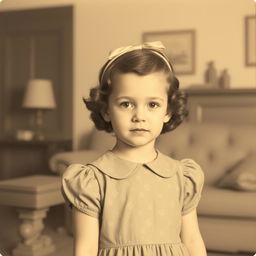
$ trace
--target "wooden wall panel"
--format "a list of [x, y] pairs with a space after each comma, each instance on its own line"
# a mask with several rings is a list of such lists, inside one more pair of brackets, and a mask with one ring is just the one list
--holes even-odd
[[[72, 138], [72, 94], [73, 88], [72, 83], [73, 75], [72, 60], [73, 44], [72, 39], [73, 15], [72, 7], [53, 8], [19, 11], [0, 12], [0, 83], [1, 87], [0, 92], [0, 127], [1, 137], [14, 137], [17, 129], [22, 129], [33, 128], [33, 111], [24, 109], [21, 106], [25, 88], [27, 81], [31, 78], [44, 78], [53, 80], [54, 91], [57, 105], [56, 109], [50, 111], [46, 111], [44, 117], [44, 128], [46, 136], [50, 138], [57, 138], [68, 139]], [[31, 55], [35, 56], [32, 59]]]
[[64, 128], [61, 121], [61, 117], [62, 107], [63, 103], [62, 100], [64, 93], [62, 82], [62, 75], [61, 77], [62, 68], [59, 68], [62, 66], [61, 55], [61, 49], [62, 45], [61, 34], [57, 31], [51, 31], [39, 34], [34, 36], [35, 42], [35, 60], [36, 62], [35, 77], [42, 77], [50, 79], [53, 81], [55, 98], [56, 100], [56, 109], [49, 111], [44, 112], [44, 119], [48, 121], [45, 124], [45, 132], [48, 133], [52, 132], [52, 133], [56, 134], [59, 132], [64, 133]]
[[4, 122], [3, 133], [6, 134], [13, 132], [18, 129], [28, 128], [29, 116], [28, 112], [24, 111], [21, 107], [23, 94], [24, 94], [24, 87], [27, 82], [29, 74], [29, 40], [28, 36], [23, 34], [17, 33], [6, 33], [5, 38], [5, 49], [3, 61], [4, 71], [3, 73], [4, 75], [2, 86], [3, 86], [3, 100], [2, 104], [4, 117]]

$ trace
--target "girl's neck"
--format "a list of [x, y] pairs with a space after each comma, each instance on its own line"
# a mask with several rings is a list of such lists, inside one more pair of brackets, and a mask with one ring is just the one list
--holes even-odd
[[150, 145], [147, 145], [147, 147], [124, 147], [120, 145], [117, 143], [111, 151], [119, 157], [125, 160], [126, 160], [139, 163], [145, 163], [153, 161], [157, 156], [157, 152], [154, 146]]

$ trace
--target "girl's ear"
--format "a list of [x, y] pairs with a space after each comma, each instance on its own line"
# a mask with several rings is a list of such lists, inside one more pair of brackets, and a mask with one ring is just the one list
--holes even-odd
[[108, 110], [103, 110], [105, 111], [101, 111], [101, 114], [105, 122], [110, 122], [111, 120], [110, 121], [110, 116]]
[[167, 112], [164, 118], [164, 123], [166, 123], [170, 120], [172, 116], [171, 112], [168, 113]]

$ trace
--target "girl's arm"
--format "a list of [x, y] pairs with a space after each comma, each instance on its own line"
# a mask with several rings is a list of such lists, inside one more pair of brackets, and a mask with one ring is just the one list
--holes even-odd
[[73, 256], [96, 256], [98, 252], [99, 227], [99, 221], [96, 217], [92, 217], [80, 211], [74, 207], [72, 207], [72, 213], [73, 229], [74, 239]]
[[193, 211], [186, 215], [182, 217], [181, 238], [182, 242], [185, 244], [189, 251], [190, 255], [191, 256], [207, 256], [206, 248], [205, 247], [199, 228], [198, 223], [197, 214], [196, 210], [193, 210]]

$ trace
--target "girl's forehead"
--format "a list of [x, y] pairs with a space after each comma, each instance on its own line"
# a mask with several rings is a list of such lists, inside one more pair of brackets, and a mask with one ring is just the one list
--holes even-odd
[[138, 94], [138, 93], [142, 94], [153, 93], [159, 94], [166, 93], [169, 87], [169, 85], [166, 74], [162, 72], [154, 72], [156, 73], [151, 73], [147, 75], [143, 75], [143, 76], [132, 73], [118, 74], [114, 76], [112, 86], [112, 92], [119, 93]]

